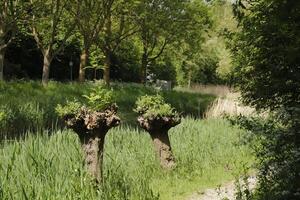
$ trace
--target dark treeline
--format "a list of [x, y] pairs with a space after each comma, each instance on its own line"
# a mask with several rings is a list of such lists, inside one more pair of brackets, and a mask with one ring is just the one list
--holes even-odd
[[[43, 62], [43, 54], [38, 50], [34, 40], [30, 35], [18, 35], [14, 37], [18, 39], [18, 40], [11, 43], [8, 47], [6, 51], [4, 65], [5, 80], [18, 79], [30, 79], [37, 80], [41, 79], [43, 70], [42, 68]], [[80, 47], [78, 43], [74, 42], [67, 45], [64, 49], [52, 62], [49, 77], [51, 79], [59, 81], [77, 81], [79, 76], [80, 54]], [[111, 74], [111, 79], [128, 82], [139, 82], [139, 74], [137, 70], [138, 66], [138, 60], [129, 60], [116, 55], [112, 57]], [[100, 79], [103, 77], [103, 70], [95, 67], [90, 67], [85, 70], [86, 72], [85, 76], [87, 80]]]

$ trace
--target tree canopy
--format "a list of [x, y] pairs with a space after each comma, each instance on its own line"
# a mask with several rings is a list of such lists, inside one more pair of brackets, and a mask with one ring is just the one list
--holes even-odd
[[233, 39], [232, 48], [233, 58], [235, 66], [235, 72], [236, 84], [241, 92], [242, 100], [247, 104], [256, 107], [257, 110], [268, 110], [269, 112], [267, 119], [256, 118], [248, 119], [242, 118], [238, 121], [240, 125], [250, 131], [258, 142], [255, 152], [259, 161], [259, 186], [256, 192], [255, 199], [299, 199], [300, 195], [300, 116], [300, 59], [299, 55], [300, 51], [300, 1], [270, 0], [254, 0], [252, 1], [238, 1], [234, 8], [235, 14], [239, 20], [240, 30], [230, 35], [230, 39]]
[[[216, 5], [200, 0], [195, 1], [189, 0], [180, 1], [160, 0], [151, 1], [147, 0], [109, 0], [99, 1], [89, 0], [85, 1], [79, 0], [67, 1], [63, 0], [49, 1], [32, 0], [28, 1], [15, 1], [5, 0], [5, 5], [11, 4], [13, 6], [3, 6], [7, 8], [1, 14], [1, 30], [8, 29], [0, 35], [1, 46], [8, 46], [7, 42], [11, 43], [9, 54], [5, 55], [1, 50], [2, 61], [7, 80], [12, 77], [23, 78], [22, 74], [26, 74], [30, 78], [36, 79], [39, 73], [45, 86], [49, 79], [63, 80], [75, 78], [82, 82], [86, 79], [96, 79], [103, 78], [108, 85], [111, 78], [124, 81], [146, 82], [146, 77], [152, 73], [157, 78], [170, 80], [178, 84], [186, 84], [186, 81], [179, 81], [178, 74], [184, 73], [184, 64], [191, 62], [197, 71], [202, 73], [196, 73], [190, 81], [205, 82], [202, 77], [205, 72], [216, 74], [215, 62], [206, 62], [208, 65], [202, 65], [203, 61], [199, 61], [199, 51], [203, 50], [207, 34], [211, 29], [214, 22], [212, 9]], [[39, 62], [41, 70], [30, 72], [38, 66], [27, 68], [28, 63], [33, 63], [32, 58], [36, 66]], [[22, 20], [19, 16], [18, 12], [22, 13]], [[16, 39], [9, 37], [16, 34]], [[32, 49], [27, 49], [27, 44]], [[4, 22], [10, 26], [4, 26]], [[24, 58], [26, 54], [29, 58]]]

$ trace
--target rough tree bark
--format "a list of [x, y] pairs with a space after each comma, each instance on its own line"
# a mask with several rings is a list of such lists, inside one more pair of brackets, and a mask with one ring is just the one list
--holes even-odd
[[120, 118], [116, 115], [117, 109], [117, 105], [113, 105], [108, 108], [102, 112], [94, 111], [90, 110], [83, 106], [80, 111], [77, 115], [70, 115], [64, 116], [64, 120], [69, 128], [73, 129], [75, 133], [77, 133], [80, 139], [85, 156], [85, 163], [88, 171], [97, 183], [100, 183], [102, 180], [102, 168], [104, 148], [104, 143], [106, 134], [110, 128], [118, 126], [120, 122]]
[[141, 116], [139, 118], [138, 116], [138, 121], [141, 127], [147, 131], [150, 135], [152, 139], [157, 155], [159, 158], [161, 167], [165, 168], [166, 169], [171, 169], [176, 166], [175, 165], [175, 159], [173, 155], [169, 138], [168, 134], [168, 130], [173, 127], [177, 125], [181, 122], [180, 117], [167, 117], [153, 118], [147, 119]]
[[165, 132], [157, 132], [150, 133], [151, 137], [152, 138], [155, 150], [160, 160], [160, 165], [167, 169], [175, 166], [175, 159], [173, 155], [169, 138], [167, 131]]
[[87, 169], [92, 176], [97, 182], [101, 181], [102, 177], [103, 177], [102, 170], [100, 170], [102, 167], [103, 160], [104, 146], [104, 142], [106, 133], [102, 133], [100, 134], [90, 135], [81, 138], [82, 149], [83, 149], [85, 156], [85, 162]]

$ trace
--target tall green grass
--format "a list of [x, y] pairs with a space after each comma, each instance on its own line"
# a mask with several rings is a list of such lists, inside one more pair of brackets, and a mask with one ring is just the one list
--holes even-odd
[[[72, 83], [66, 83], [50, 82], [47, 87], [43, 87], [39, 82], [31, 81], [24, 82], [22, 81], [16, 81], [12, 82], [0, 82], [0, 139], [2, 135], [17, 135], [25, 131], [30, 130], [34, 132], [55, 127], [60, 127], [62, 123], [55, 112], [55, 108], [58, 103], [62, 104], [69, 100], [77, 99], [80, 101], [84, 101], [83, 94], [89, 93], [91, 89], [97, 87], [101, 83], [93, 83], [89, 82], [84, 84]], [[134, 104], [137, 98], [142, 95], [160, 93], [165, 97], [166, 101], [172, 104], [177, 110], [185, 115], [202, 116], [208, 105], [213, 101], [215, 97], [211, 95], [194, 94], [174, 91], [170, 91], [160, 92], [151, 87], [146, 87], [136, 84], [113, 84], [112, 89], [115, 96], [116, 102], [119, 106], [119, 113], [123, 121], [128, 124], [135, 124], [136, 115], [133, 111]]]
[[148, 134], [129, 126], [123, 126], [110, 130], [106, 138], [104, 161], [104, 181], [100, 186], [95, 186], [85, 171], [83, 158], [79, 142], [75, 134], [69, 131], [58, 131], [50, 135], [44, 134], [28, 135], [25, 140], [11, 142], [7, 141], [0, 146], [0, 199], [105, 199], [109, 200], [118, 199], [152, 199], [161, 199], [166, 200], [181, 199], [190, 193], [202, 188], [214, 186], [232, 178], [239, 173], [244, 164], [252, 161], [248, 147], [239, 145], [238, 142], [244, 133], [223, 120], [196, 120], [190, 119], [184, 119], [180, 125], [170, 130], [170, 137], [177, 165], [173, 171], [165, 171], [161, 169], [155, 155], [151, 140]]

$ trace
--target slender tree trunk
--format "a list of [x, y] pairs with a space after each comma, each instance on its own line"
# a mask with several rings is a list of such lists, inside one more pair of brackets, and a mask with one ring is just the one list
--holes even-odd
[[87, 169], [91, 176], [95, 179], [97, 183], [100, 183], [102, 179], [103, 175], [102, 169], [103, 167], [103, 158], [104, 146], [105, 134], [97, 134], [97, 136], [89, 136], [89, 135], [84, 138], [81, 138], [82, 148], [85, 154], [85, 162]]
[[147, 81], [147, 65], [148, 63], [147, 52], [144, 51], [143, 56], [142, 54], [141, 67], [141, 83], [145, 85]]
[[106, 50], [105, 53], [104, 69], [104, 78], [105, 84], [109, 86], [110, 84], [110, 76], [111, 60], [111, 52], [108, 50]]
[[79, 82], [82, 83], [85, 81], [85, 70], [88, 60], [89, 52], [89, 48], [87, 47], [85, 47], [82, 52], [80, 58], [79, 76]]
[[158, 157], [159, 157], [161, 166], [166, 169], [170, 169], [175, 166], [175, 159], [173, 155], [170, 142], [169, 137], [167, 132], [156, 132], [150, 134], [153, 141], [154, 147]]
[[0, 47], [0, 81], [3, 81], [4, 79], [4, 64], [5, 50], [7, 49], [3, 48]]
[[111, 8], [110, 8], [107, 13], [107, 16], [105, 26], [105, 45], [104, 52], [105, 56], [104, 67], [104, 72], [103, 77], [106, 85], [110, 86], [110, 74], [111, 60], [112, 50], [111, 46], [112, 30], [111, 9], [110, 11]]
[[42, 79], [42, 83], [45, 87], [47, 85], [49, 81], [50, 67], [51, 61], [52, 59], [51, 54], [49, 49], [44, 53], [43, 64], [43, 68]]

